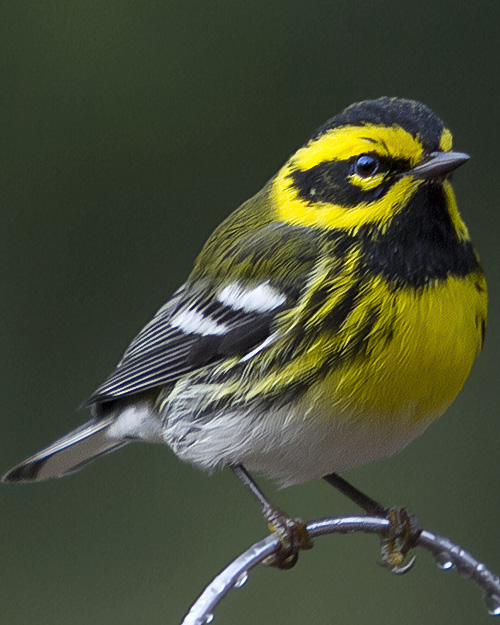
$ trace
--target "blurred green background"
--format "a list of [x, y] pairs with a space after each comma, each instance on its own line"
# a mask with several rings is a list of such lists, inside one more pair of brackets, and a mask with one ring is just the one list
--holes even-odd
[[[351, 472], [350, 480], [384, 503], [408, 505], [428, 528], [451, 537], [500, 572], [498, 365], [500, 335], [499, 274], [499, 100], [500, 4], [496, 0], [465, 3], [442, 1], [210, 1], [132, 0], [3, 2], [0, 24], [0, 165], [2, 302], [1, 471], [87, 418], [75, 410], [113, 368], [130, 339], [185, 278], [204, 240], [219, 221], [260, 187], [315, 128], [351, 102], [386, 94], [421, 99], [441, 115], [454, 132], [456, 148], [474, 155], [455, 178], [460, 207], [481, 253], [491, 288], [491, 312], [486, 347], [460, 397], [441, 420], [401, 455]], [[0, 487], [1, 549], [0, 620], [1, 624], [176, 624], [212, 575], [267, 530], [254, 503], [228, 471], [209, 477], [177, 460], [166, 447], [138, 445], [104, 459], [72, 478], [30, 486]], [[258, 624], [350, 623], [489, 623], [478, 591], [454, 572], [442, 573], [423, 551], [412, 574], [398, 578], [375, 565], [379, 550], [374, 537], [323, 537], [291, 573], [259, 568], [244, 589], [232, 592], [216, 612], [216, 623]], [[281, 491], [264, 482], [269, 496], [288, 512], [309, 519], [356, 512], [352, 505], [320, 481]]]

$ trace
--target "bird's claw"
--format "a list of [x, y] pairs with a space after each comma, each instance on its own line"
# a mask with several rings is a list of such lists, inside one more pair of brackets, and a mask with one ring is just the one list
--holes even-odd
[[413, 567], [415, 560], [415, 556], [408, 557], [409, 552], [416, 544], [422, 530], [416, 517], [409, 514], [405, 508], [392, 508], [386, 511], [386, 516], [390, 523], [388, 528], [381, 538], [381, 566], [388, 568], [393, 574], [402, 574], [406, 573]]
[[266, 515], [268, 522], [269, 529], [278, 536], [280, 543], [280, 547], [277, 552], [267, 558], [264, 562], [267, 566], [271, 566], [286, 570], [293, 568], [297, 562], [300, 549], [312, 549], [313, 543], [308, 533], [306, 525], [301, 519], [289, 517], [280, 510], [274, 509]]

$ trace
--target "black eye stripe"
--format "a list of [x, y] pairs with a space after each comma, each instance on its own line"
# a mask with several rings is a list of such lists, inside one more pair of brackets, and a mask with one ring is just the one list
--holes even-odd
[[364, 190], [358, 185], [352, 183], [348, 178], [354, 174], [354, 164], [361, 154], [346, 161], [332, 161], [321, 163], [305, 171], [301, 170], [292, 171], [289, 175], [299, 198], [310, 203], [329, 203], [339, 205], [348, 208], [353, 208], [362, 203], [369, 203], [380, 199], [390, 188], [394, 181], [394, 175], [410, 168], [409, 162], [377, 156], [379, 163], [378, 173], [385, 173], [386, 175], [380, 185], [372, 189]]
[[381, 156], [375, 152], [367, 152], [355, 156], [349, 159], [350, 167], [350, 174], [356, 174], [356, 167], [360, 159], [364, 157], [372, 157], [377, 163], [377, 169], [374, 173], [383, 173], [391, 175], [394, 174], [398, 174], [411, 168], [411, 164], [406, 159], [398, 159]]

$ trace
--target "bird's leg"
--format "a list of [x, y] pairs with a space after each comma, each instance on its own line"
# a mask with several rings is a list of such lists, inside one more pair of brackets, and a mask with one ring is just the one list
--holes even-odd
[[336, 473], [332, 473], [325, 476], [323, 479], [338, 490], [366, 512], [368, 515], [375, 515], [386, 516], [388, 509], [384, 507], [380, 504], [360, 491]]
[[271, 531], [278, 535], [281, 547], [277, 553], [266, 559], [265, 563], [270, 566], [274, 566], [281, 569], [290, 569], [295, 565], [298, 559], [299, 549], [312, 549], [312, 541], [307, 532], [306, 524], [300, 519], [290, 517], [285, 513], [271, 504], [262, 491], [241, 463], [231, 467], [234, 473], [243, 484], [250, 492], [260, 505], [263, 514]]
[[412, 568], [415, 558], [405, 561], [408, 553], [416, 544], [422, 530], [416, 517], [409, 514], [405, 508], [386, 508], [354, 487], [354, 486], [335, 473], [324, 476], [325, 480], [370, 515], [383, 516], [389, 520], [390, 524], [387, 530], [381, 537], [381, 547], [382, 565], [388, 568], [393, 572], [399, 574], [405, 573]]

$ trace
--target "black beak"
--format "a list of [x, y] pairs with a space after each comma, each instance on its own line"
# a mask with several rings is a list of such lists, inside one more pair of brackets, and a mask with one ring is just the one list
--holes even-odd
[[432, 152], [427, 159], [407, 172], [406, 175], [410, 175], [415, 178], [427, 179], [431, 179], [447, 175], [470, 159], [469, 155], [459, 152]]

